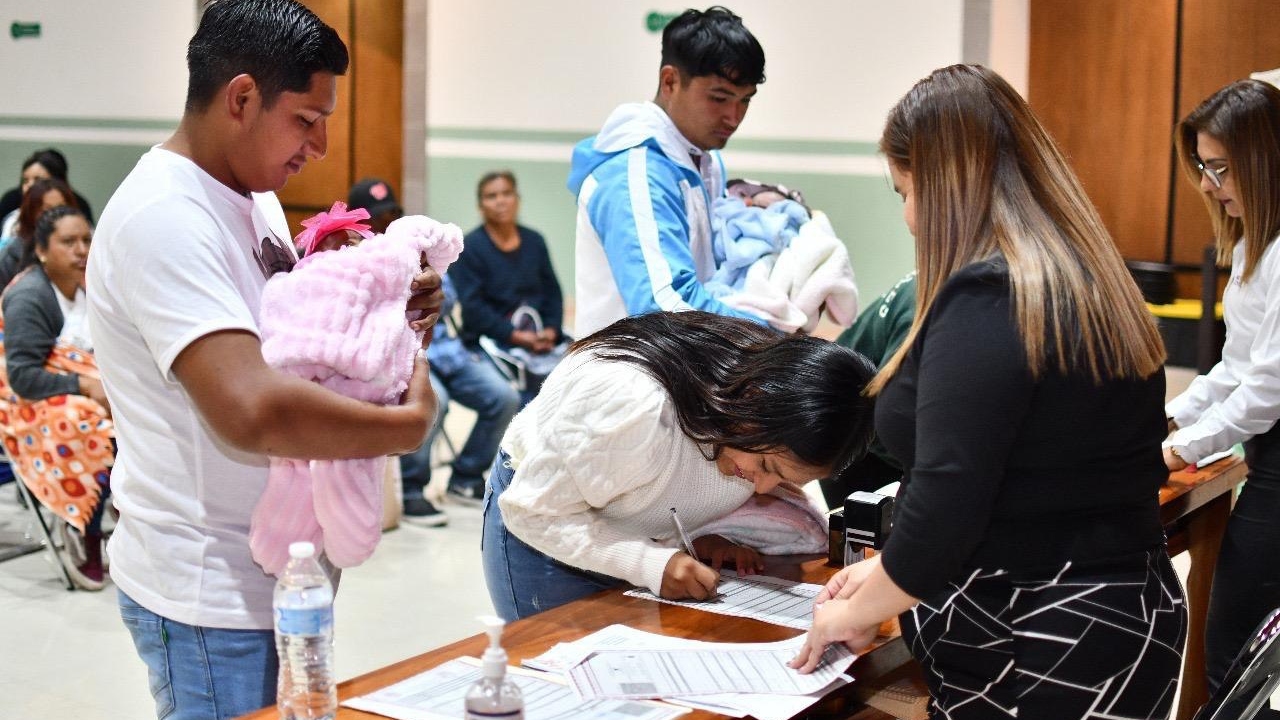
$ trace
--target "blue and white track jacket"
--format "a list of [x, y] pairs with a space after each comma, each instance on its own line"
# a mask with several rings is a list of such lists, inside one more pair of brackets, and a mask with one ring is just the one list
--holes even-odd
[[709, 209], [713, 200], [723, 194], [727, 175], [718, 151], [702, 152], [682, 136], [665, 112], [652, 102], [619, 105], [598, 134], [575, 145], [567, 188], [577, 196], [575, 298], [575, 335], [581, 338], [624, 317], [660, 310], [701, 310], [764, 322], [749, 313], [729, 307], [712, 297], [703, 286], [715, 271]]

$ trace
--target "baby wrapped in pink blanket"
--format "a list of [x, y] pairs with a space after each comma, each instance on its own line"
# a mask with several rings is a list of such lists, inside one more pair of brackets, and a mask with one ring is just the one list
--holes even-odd
[[[411, 330], [405, 313], [412, 280], [421, 272], [422, 258], [441, 275], [458, 256], [463, 246], [460, 228], [419, 215], [394, 220], [383, 235], [375, 235], [360, 220], [370, 217], [364, 209], [349, 211], [340, 201], [329, 211], [303, 222], [306, 229], [296, 240], [304, 255], [291, 272], [275, 274], [264, 287], [260, 317], [263, 356], [272, 367], [314, 381], [348, 397], [379, 404], [398, 403], [412, 373], [415, 355], [422, 346], [422, 333]], [[387, 457], [313, 461], [271, 457], [267, 486], [256, 507], [250, 524], [250, 546], [253, 557], [268, 573], [276, 574], [287, 564], [289, 543], [308, 539], [338, 567], [356, 566], [372, 553], [381, 535], [383, 473]], [[321, 243], [345, 232], [365, 239], [330, 251]]]

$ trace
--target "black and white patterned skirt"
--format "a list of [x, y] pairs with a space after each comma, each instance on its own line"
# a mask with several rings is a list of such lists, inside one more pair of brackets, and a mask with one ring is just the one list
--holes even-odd
[[954, 720], [1019, 717], [1030, 720], [1168, 718], [1177, 684], [1187, 627], [1185, 594], [1163, 548], [1105, 562], [1071, 563], [1044, 577], [1016, 576], [1001, 570], [978, 570], [901, 616], [902, 633], [916, 659], [921, 663], [931, 691], [930, 718]]

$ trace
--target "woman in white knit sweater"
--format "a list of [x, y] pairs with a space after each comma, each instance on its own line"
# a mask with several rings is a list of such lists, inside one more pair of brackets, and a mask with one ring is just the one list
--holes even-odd
[[766, 494], [783, 482], [799, 484], [834, 473], [864, 451], [871, 431], [871, 404], [861, 391], [875, 370], [865, 358], [833, 343], [801, 335], [782, 335], [753, 322], [696, 311], [652, 314], [624, 319], [578, 342], [547, 380], [537, 398], [511, 422], [492, 470], [485, 499], [482, 548], [487, 585], [498, 614], [511, 621], [626, 582], [666, 597], [704, 599], [714, 592], [721, 563], [731, 563], [746, 574], [759, 568], [759, 553], [712, 534], [696, 538], [693, 548], [712, 568], [680, 551], [672, 508], [690, 532], [735, 510], [754, 494]]

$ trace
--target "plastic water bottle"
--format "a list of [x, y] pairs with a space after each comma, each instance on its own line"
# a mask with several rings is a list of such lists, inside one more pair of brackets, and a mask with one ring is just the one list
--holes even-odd
[[279, 661], [277, 706], [282, 720], [317, 720], [334, 718], [338, 707], [334, 678], [333, 655], [333, 589], [328, 577], [315, 557], [314, 545], [309, 542], [294, 542], [289, 547], [290, 560], [278, 579], [273, 598], [276, 643]]
[[490, 644], [482, 656], [482, 677], [469, 690], [465, 699], [465, 720], [524, 720], [524, 701], [519, 687], [506, 676], [507, 654], [500, 644], [503, 620], [492, 616], [479, 617], [490, 637]]

